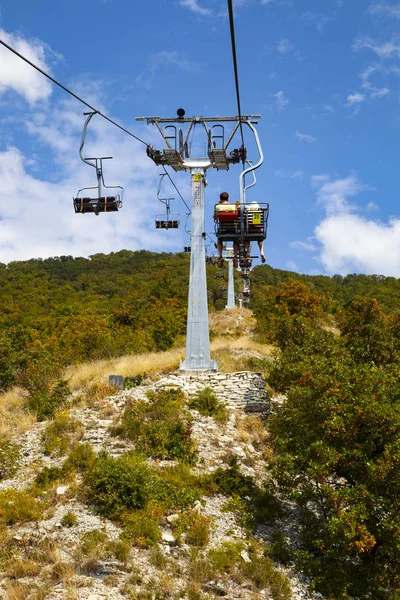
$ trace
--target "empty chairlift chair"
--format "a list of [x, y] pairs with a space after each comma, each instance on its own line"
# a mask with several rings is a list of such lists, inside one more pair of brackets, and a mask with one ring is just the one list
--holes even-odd
[[[179, 215], [171, 212], [170, 203], [175, 198], [164, 198], [160, 197], [161, 186], [163, 179], [166, 175], [166, 173], [162, 173], [164, 174], [160, 174], [160, 179], [157, 193], [157, 197], [160, 202], [165, 205], [165, 213], [160, 214], [156, 215], [155, 224], [156, 229], [175, 229], [179, 228], [180, 221], [179, 220]], [[191, 251], [186, 249], [185, 249], [185, 251]]]
[[[106, 185], [104, 181], [103, 172], [103, 160], [111, 159], [113, 157], [84, 158], [82, 153], [85, 141], [88, 124], [95, 112], [83, 113], [88, 116], [85, 122], [83, 130], [79, 152], [80, 157], [82, 161], [92, 167], [96, 169], [97, 185], [81, 188], [73, 199], [73, 203], [75, 212], [80, 214], [91, 213], [98, 215], [102, 212], [117, 212], [122, 205], [123, 201], [123, 187], [116, 185]], [[97, 190], [97, 196], [94, 197], [81, 194], [86, 190]], [[103, 187], [104, 191], [113, 189], [113, 193], [107, 196], [103, 195]], [[114, 192], [120, 190], [116, 193]]]

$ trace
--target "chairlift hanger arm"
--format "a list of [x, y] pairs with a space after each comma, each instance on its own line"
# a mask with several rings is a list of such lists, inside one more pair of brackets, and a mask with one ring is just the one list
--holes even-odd
[[[95, 115], [97, 111], [92, 111], [94, 112], [84, 113], [85, 117], [87, 114], [87, 117], [84, 124], [82, 133], [80, 146], [79, 151], [79, 155], [82, 161], [90, 166], [91, 166], [97, 169], [97, 160], [94, 158], [87, 158], [83, 157], [83, 150], [85, 142], [87, 131], [88, 125], [93, 116]], [[89, 162], [94, 160], [96, 160], [95, 164], [91, 162]]]
[[262, 117], [259, 115], [243, 115], [240, 117], [236, 116], [232, 117], [188, 117], [164, 118], [156, 116], [146, 117], [136, 117], [135, 120], [138, 121], [145, 121], [149, 124], [166, 123], [188, 123], [227, 122], [239, 122], [246, 123]]
[[239, 178], [239, 186], [240, 200], [240, 204], [243, 205], [245, 200], [245, 193], [244, 178], [247, 173], [254, 171], [261, 166], [264, 160], [264, 157], [261, 145], [257, 131], [253, 124], [248, 121], [246, 123], [252, 131], [254, 135], [257, 147], [259, 154], [259, 160], [256, 164], [249, 167], [241, 172]]

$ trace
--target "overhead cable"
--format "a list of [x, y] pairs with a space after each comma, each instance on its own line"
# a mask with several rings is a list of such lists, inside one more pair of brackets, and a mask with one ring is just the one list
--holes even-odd
[[60, 83], [55, 79], [9, 45], [7, 43], [0, 39], [0, 44], [2, 45], [12, 52], [47, 78], [69, 94], [106, 120], [126, 133], [138, 141], [147, 146], [148, 144], [140, 138], [120, 125], [88, 103], [66, 87]]
[[171, 183], [177, 192], [181, 199], [185, 205], [189, 212], [189, 214], [191, 214], [191, 210], [174, 182], [169, 173], [166, 169], [166, 168], [163, 164], [163, 168]]
[[[233, 64], [235, 80], [236, 95], [238, 112], [240, 130], [242, 142], [242, 146], [244, 147], [244, 137], [242, 124], [241, 113], [241, 108], [239, 87], [238, 70], [237, 63], [236, 46], [234, 24], [233, 8], [233, 4], [232, 0], [227, 0], [228, 4], [228, 12], [229, 16], [230, 32], [232, 51]], [[244, 158], [243, 160], [243, 168], [244, 166]]]

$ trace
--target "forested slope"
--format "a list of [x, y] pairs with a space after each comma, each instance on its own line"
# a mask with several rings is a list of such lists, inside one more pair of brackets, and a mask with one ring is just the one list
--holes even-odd
[[[96, 254], [89, 258], [75, 258], [67, 256], [0, 264], [0, 389], [4, 389], [17, 382], [29, 362], [62, 366], [132, 353], [165, 350], [182, 341], [185, 332], [189, 267], [189, 256], [184, 254], [158, 254], [145, 251], [121, 251], [110, 255]], [[252, 307], [258, 317], [260, 333], [267, 334], [270, 326], [264, 316], [275, 314], [274, 295], [281, 283], [291, 280], [306, 283], [321, 299], [320, 313], [335, 316], [340, 308], [356, 295], [376, 297], [387, 313], [396, 310], [400, 300], [400, 280], [375, 276], [351, 275], [344, 278], [300, 275], [263, 266], [255, 269], [252, 275]], [[224, 309], [227, 280], [227, 265], [222, 269], [207, 264], [209, 311]]]

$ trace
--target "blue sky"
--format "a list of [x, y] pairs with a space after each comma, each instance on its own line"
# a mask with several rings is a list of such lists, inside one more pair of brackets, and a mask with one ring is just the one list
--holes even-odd
[[[270, 224], [266, 250], [267, 260], [273, 267], [309, 273], [377, 273], [400, 277], [399, 163], [400, 3], [375, 0], [238, 0], [234, 3], [242, 113], [261, 113], [258, 129], [266, 158], [248, 199], [270, 202]], [[158, 148], [163, 146], [155, 127], [133, 121], [135, 116], [175, 116], [177, 107], [184, 107], [187, 115], [233, 115], [237, 113], [226, 2], [222, 0], [156, 0], [148, 3], [123, 0], [96, 0], [57, 2], [48, 0], [0, 2], [0, 37], [115, 120]], [[94, 185], [94, 171], [80, 162], [78, 154], [84, 107], [1, 47], [0, 55], [0, 262], [68, 254], [79, 256], [129, 249], [179, 251], [190, 242], [183, 228], [166, 232], [154, 230], [154, 216], [161, 211], [156, 196], [160, 170], [147, 158], [144, 147], [99, 117], [93, 117], [87, 142], [87, 154], [115, 156], [105, 168], [105, 181], [125, 186], [124, 208], [115, 215], [74, 215], [71, 198], [83, 185]], [[228, 173], [209, 171], [206, 195], [207, 231], [212, 231], [212, 208], [220, 191], [227, 190], [236, 199], [240, 166], [232, 166]], [[189, 202], [189, 174], [172, 174], [183, 195]], [[178, 199], [174, 204], [184, 224], [186, 209]], [[250, 136], [246, 133], [250, 158], [256, 158]], [[177, 196], [166, 185], [164, 194]]]

